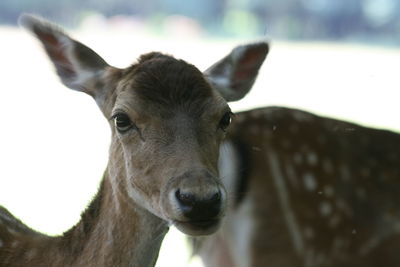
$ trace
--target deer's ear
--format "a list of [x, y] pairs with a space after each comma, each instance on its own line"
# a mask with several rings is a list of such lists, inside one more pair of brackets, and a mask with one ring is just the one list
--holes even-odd
[[59, 76], [64, 84], [68, 87], [72, 89], [85, 92], [96, 98], [96, 92], [94, 82], [95, 78], [102, 74], [109, 65], [98, 55], [91, 49], [79, 42], [74, 40], [64, 33], [62, 29], [51, 23], [35, 16], [25, 14], [20, 16], [19, 20], [19, 24], [31, 32], [40, 40], [43, 45], [45, 50], [53, 63]]
[[209, 82], [218, 90], [227, 101], [235, 101], [244, 97], [250, 90], [255, 81], [260, 68], [269, 51], [269, 44], [266, 42], [260, 42], [239, 46], [235, 48], [225, 57], [207, 69], [204, 73]]

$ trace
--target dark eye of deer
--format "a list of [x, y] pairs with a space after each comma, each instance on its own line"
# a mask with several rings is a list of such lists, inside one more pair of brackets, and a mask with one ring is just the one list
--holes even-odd
[[232, 113], [230, 112], [228, 112], [224, 114], [219, 123], [219, 128], [223, 130], [223, 131], [227, 131], [226, 130], [230, 124], [232, 120]]
[[115, 126], [117, 129], [119, 133], [124, 133], [130, 130], [136, 126], [134, 124], [127, 115], [123, 113], [119, 113], [113, 116]]

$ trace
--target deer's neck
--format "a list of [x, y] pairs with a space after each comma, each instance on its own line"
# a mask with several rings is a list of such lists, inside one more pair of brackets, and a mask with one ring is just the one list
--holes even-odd
[[77, 266], [138, 266], [143, 267], [150, 266], [154, 266], [163, 239], [168, 230], [167, 224], [163, 221], [124, 196], [123, 192], [113, 192], [107, 171], [99, 191], [89, 207], [82, 215], [82, 220], [73, 228], [61, 237], [60, 248], [70, 253], [72, 258], [68, 265]]

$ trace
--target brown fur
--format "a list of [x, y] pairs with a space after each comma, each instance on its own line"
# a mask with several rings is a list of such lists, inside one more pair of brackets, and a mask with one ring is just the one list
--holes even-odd
[[146, 105], [153, 104], [161, 116], [170, 116], [172, 112], [178, 108], [189, 110], [193, 117], [199, 117], [204, 111], [207, 98], [213, 97], [213, 93], [210, 86], [202, 74], [196, 67], [181, 60], [177, 60], [170, 56], [159, 53], [153, 52], [140, 57], [139, 61], [128, 69], [125, 74], [125, 78], [130, 79], [130, 77], [134, 77], [130, 86], [138, 100]]
[[[399, 246], [400, 242], [400, 212], [398, 206], [400, 199], [400, 135], [393, 132], [363, 127], [352, 123], [320, 117], [303, 111], [277, 107], [268, 107], [249, 111], [237, 114], [227, 140], [236, 144], [241, 143], [247, 147], [247, 176], [240, 178], [246, 180], [247, 189], [237, 205], [228, 210], [226, 222], [215, 237], [205, 238], [204, 244], [205, 248], [198, 250], [205, 260], [212, 263], [211, 254], [205, 249], [223, 240], [228, 250], [235, 267], [251, 266], [256, 267], [280, 266], [285, 267], [375, 267], [381, 264], [390, 267], [400, 266]], [[246, 237], [251, 242], [244, 247], [233, 225], [251, 217], [253, 227]], [[277, 186], [275, 179], [281, 179], [287, 192], [288, 206], [283, 203], [281, 191]], [[248, 265], [239, 264], [240, 254], [235, 256], [236, 248], [249, 253], [245, 261]], [[296, 227], [289, 222], [288, 211], [293, 214]], [[299, 241], [293, 236], [297, 230], [299, 235]], [[206, 267], [216, 267], [221, 265], [207, 264]], [[248, 204], [252, 208], [248, 210], [244, 209]], [[279, 172], [282, 176], [276, 177]]]

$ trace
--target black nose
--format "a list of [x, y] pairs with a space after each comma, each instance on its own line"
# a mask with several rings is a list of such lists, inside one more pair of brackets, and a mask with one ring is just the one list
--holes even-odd
[[215, 218], [220, 213], [221, 209], [221, 193], [219, 190], [215, 193], [211, 194], [210, 196], [205, 198], [197, 196], [192, 193], [187, 192], [183, 192], [179, 189], [175, 192], [175, 196], [178, 202], [184, 216], [189, 219], [196, 221], [209, 220]]

